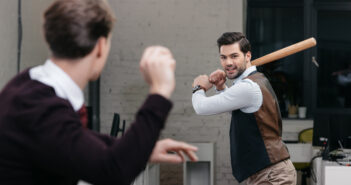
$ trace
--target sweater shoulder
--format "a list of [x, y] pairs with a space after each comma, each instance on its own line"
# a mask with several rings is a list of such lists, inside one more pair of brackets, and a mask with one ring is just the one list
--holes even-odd
[[68, 101], [63, 99], [56, 96], [55, 92], [53, 88], [42, 83], [36, 80], [32, 80], [29, 75], [29, 70], [26, 70], [14, 77], [4, 88], [1, 92], [0, 94], [1, 98], [5, 97], [10, 98], [14, 98], [18, 100], [24, 100], [22, 101], [31, 100], [40, 101], [40, 103], [44, 103], [45, 102], [49, 103], [53, 101], [57, 103], [60, 102], [64, 103], [68, 103]]
[[26, 119], [38, 119], [38, 117], [41, 117], [49, 111], [54, 112], [61, 110], [69, 110], [72, 112], [74, 112], [72, 107], [68, 101], [63, 99], [56, 96], [55, 92], [53, 88], [42, 83], [38, 81], [30, 79], [28, 71], [30, 70], [26, 70], [14, 77], [5, 87], [0, 94], [0, 101], [2, 105], [0, 108], [4, 110], [0, 112], [0, 117], [16, 117]]

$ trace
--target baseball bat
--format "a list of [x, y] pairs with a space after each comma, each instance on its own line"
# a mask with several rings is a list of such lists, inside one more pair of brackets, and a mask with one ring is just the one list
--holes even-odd
[[289, 46], [276, 51], [261, 57], [256, 59], [251, 62], [252, 64], [258, 66], [278, 60], [285, 57], [296, 53], [307, 49], [315, 46], [317, 43], [315, 39], [316, 38], [311, 37], [311, 38], [305, 40]]

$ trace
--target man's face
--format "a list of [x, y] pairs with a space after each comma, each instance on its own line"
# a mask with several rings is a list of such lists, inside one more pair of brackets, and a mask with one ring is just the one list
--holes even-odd
[[251, 53], [249, 51], [245, 54], [241, 51], [238, 43], [233, 43], [235, 44], [228, 45], [224, 45], [220, 47], [220, 59], [222, 67], [226, 74], [228, 79], [234, 79], [240, 76], [246, 69], [246, 68], [250, 66]]

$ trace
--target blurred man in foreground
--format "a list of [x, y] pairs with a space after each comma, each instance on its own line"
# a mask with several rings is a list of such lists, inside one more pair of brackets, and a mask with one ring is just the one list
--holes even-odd
[[90, 80], [97, 80], [105, 64], [110, 48], [111, 30], [113, 26], [114, 18], [105, 0], [56, 0], [46, 11], [44, 15], [44, 29], [45, 38], [51, 51], [51, 57], [42, 65], [25, 70], [13, 78], [0, 93], [0, 103], [1, 107], [0, 116], [0, 184], [5, 185], [9, 184], [62, 185], [76, 184], [79, 179], [95, 184], [118, 184], [129, 185], [132, 181], [145, 167], [148, 162], [167, 162], [178, 163], [184, 160], [183, 154], [187, 155], [192, 161], [197, 159], [195, 154], [196, 148], [185, 143], [168, 139], [157, 141], [172, 105], [169, 99], [175, 87], [175, 81], [174, 77], [175, 63], [171, 53], [167, 48], [156, 46], [147, 48], [142, 57], [140, 64], [140, 70], [146, 81], [150, 86], [150, 93], [136, 115], [135, 121], [130, 128], [122, 138], [117, 139], [88, 130], [83, 127], [78, 114], [83, 106], [84, 97], [82, 91]]

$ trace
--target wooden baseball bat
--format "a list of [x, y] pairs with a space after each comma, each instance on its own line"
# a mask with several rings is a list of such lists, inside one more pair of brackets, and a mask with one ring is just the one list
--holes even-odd
[[253, 66], [254, 65], [259, 66], [264, 64], [269, 63], [273, 61], [278, 60], [282, 58], [296, 53], [307, 49], [315, 46], [317, 42], [316, 42], [315, 38], [311, 37], [311, 38], [305, 40], [289, 46], [271, 53], [256, 59], [251, 62]]

